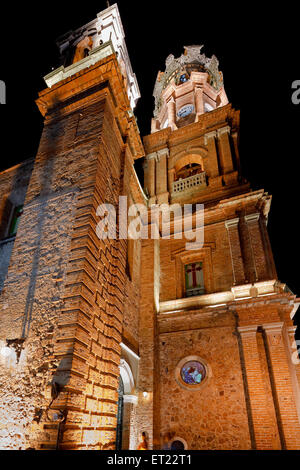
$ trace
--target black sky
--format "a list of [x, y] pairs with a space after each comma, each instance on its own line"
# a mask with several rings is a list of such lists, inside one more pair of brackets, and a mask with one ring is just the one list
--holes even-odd
[[[136, 110], [141, 135], [149, 134], [153, 107], [152, 93], [158, 70], [163, 70], [166, 57], [171, 53], [178, 57], [183, 51], [183, 45], [204, 44], [203, 52], [208, 56], [215, 54], [219, 60], [228, 98], [234, 107], [241, 110], [241, 137], [240, 146], [243, 174], [251, 183], [253, 189], [264, 189], [274, 196], [268, 225], [280, 281], [287, 283], [294, 293], [300, 295], [298, 234], [299, 136], [300, 105], [293, 105], [291, 99], [293, 81], [300, 78], [298, 35], [299, 15], [294, 6], [287, 4], [240, 2], [236, 4], [230, 2], [170, 1], [142, 1], [119, 0], [118, 4], [125, 31], [127, 45], [133, 68], [138, 80], [142, 96]], [[27, 3], [1, 6], [1, 32], [0, 80], [5, 80], [7, 88], [7, 104], [0, 106], [0, 169], [6, 168], [35, 155], [42, 129], [42, 119], [35, 104], [38, 92], [46, 87], [42, 77], [58, 65], [58, 53], [55, 43], [57, 37], [94, 19], [97, 13], [106, 8], [106, 0], [84, 2], [55, 1], [38, 3], [31, 6]]]

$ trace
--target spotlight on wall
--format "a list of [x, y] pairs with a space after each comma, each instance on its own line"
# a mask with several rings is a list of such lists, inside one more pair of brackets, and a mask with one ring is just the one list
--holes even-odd
[[143, 397], [146, 398], [148, 397], [148, 392], [144, 391], [143, 393]]
[[7, 358], [11, 355], [12, 351], [8, 346], [5, 346], [1, 348], [0, 353], [2, 357]]
[[8, 349], [9, 348], [13, 348], [16, 354], [16, 359], [17, 363], [19, 362], [22, 351], [24, 346], [25, 338], [21, 337], [23, 338], [9, 339], [6, 340], [6, 341]]

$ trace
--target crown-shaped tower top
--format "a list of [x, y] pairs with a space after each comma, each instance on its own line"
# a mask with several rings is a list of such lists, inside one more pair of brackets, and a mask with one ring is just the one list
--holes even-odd
[[219, 63], [217, 59], [214, 55], [210, 58], [201, 53], [202, 45], [185, 46], [185, 51], [179, 58], [175, 58], [172, 54], [167, 57], [166, 62], [166, 68], [165, 72], [159, 72], [157, 78], [154, 90], [155, 105], [154, 116], [152, 120], [152, 133], [167, 127], [171, 127], [173, 131], [178, 128], [197, 121], [202, 114], [228, 104], [228, 100], [223, 85], [223, 76], [218, 67]]

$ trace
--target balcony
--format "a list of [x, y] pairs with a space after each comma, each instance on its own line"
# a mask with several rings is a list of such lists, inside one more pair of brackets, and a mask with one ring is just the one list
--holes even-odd
[[172, 183], [172, 195], [175, 196], [178, 194], [181, 194], [185, 192], [193, 192], [194, 190], [203, 189], [207, 186], [206, 181], [206, 174], [203, 170], [203, 172], [197, 174], [184, 179], [180, 179]]

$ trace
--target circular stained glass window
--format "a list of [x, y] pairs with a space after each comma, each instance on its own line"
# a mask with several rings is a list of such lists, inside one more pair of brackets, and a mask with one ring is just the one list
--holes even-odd
[[188, 385], [198, 385], [205, 379], [206, 375], [206, 371], [205, 366], [201, 363], [197, 361], [189, 361], [185, 363], [181, 369], [180, 374], [183, 381], [185, 383]]

